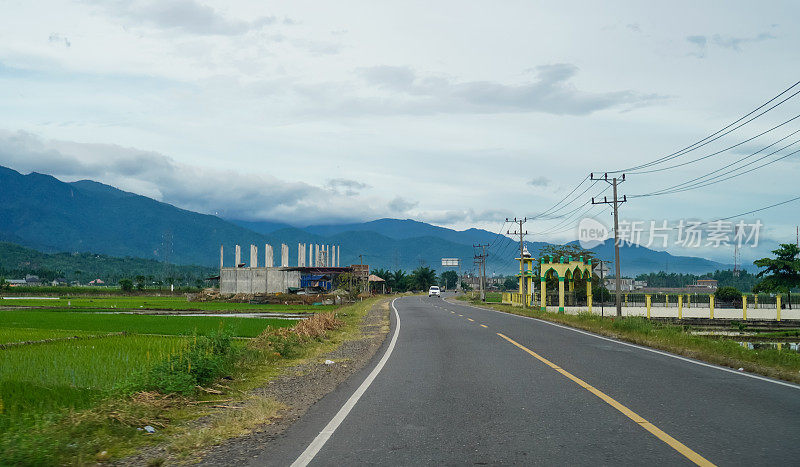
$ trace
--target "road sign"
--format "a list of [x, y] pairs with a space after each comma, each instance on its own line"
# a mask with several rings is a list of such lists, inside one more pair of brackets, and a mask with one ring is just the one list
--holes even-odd
[[460, 259], [458, 258], [442, 258], [442, 262], [441, 263], [443, 267], [459, 267], [460, 263]]

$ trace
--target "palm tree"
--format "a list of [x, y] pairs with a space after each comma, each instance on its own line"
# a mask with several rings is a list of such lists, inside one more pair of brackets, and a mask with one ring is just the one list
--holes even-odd
[[394, 272], [392, 279], [392, 284], [393, 290], [400, 291], [398, 292], [403, 292], [407, 290], [406, 284], [407, 278], [406, 274], [403, 270], [399, 269]]
[[427, 290], [431, 285], [435, 285], [437, 282], [436, 271], [427, 267], [420, 267], [413, 271], [412, 276], [412, 282], [417, 290]]

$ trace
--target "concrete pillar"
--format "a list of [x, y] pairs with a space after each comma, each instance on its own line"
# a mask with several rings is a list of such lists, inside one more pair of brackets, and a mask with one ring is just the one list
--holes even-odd
[[710, 314], [710, 318], [713, 319], [714, 317], [714, 295], [712, 294], [713, 295], [709, 295], [709, 302]]
[[564, 285], [565, 277], [558, 277], [558, 291], [559, 295], [558, 304], [559, 308], [558, 309], [559, 312], [564, 312], [565, 310], [564, 306], [565, 298], [565, 283]]
[[221, 243], [220, 250], [220, 268], [221, 270], [224, 266], [224, 247]]
[[238, 268], [241, 263], [241, 249], [240, 245], [236, 245], [235, 248], [235, 267]]
[[742, 302], [743, 316], [743, 320], [747, 320], [747, 302], [748, 300], [746, 295], [742, 295]]
[[331, 249], [330, 245], [326, 245], [326, 252], [325, 256], [326, 262], [326, 267], [330, 267], [331, 265]]
[[779, 293], [776, 297], [776, 304], [777, 308], [776, 313], [776, 317], [777, 321], [781, 321], [781, 297]]
[[257, 246], [251, 244], [250, 247], [250, 267], [253, 268], [257, 268], [258, 266], [258, 259]]
[[297, 258], [297, 263], [298, 267], [302, 267], [304, 266], [303, 261], [303, 257], [304, 249], [302, 243], [298, 243], [298, 247], [297, 249], [298, 253]]
[[335, 260], [336, 258], [335, 265], [336, 267], [340, 267], [340, 246], [336, 245], [338, 246], [335, 246], [336, 251]]
[[284, 244], [281, 244], [281, 266], [284, 267], [288, 267], [289, 265], [289, 252], [288, 245]]
[[586, 280], [586, 288], [587, 304], [589, 313], [592, 313], [592, 282], [591, 273], [588, 278]]
[[646, 303], [646, 313], [647, 319], [650, 319], [651, 315], [651, 295], [647, 294], [645, 295]]
[[678, 295], [678, 318], [681, 319], [682, 319], [683, 299], [683, 295]]
[[273, 247], [269, 244], [265, 244], [265, 267], [271, 268], [274, 267], [274, 256]]
[[544, 277], [540, 277], [540, 307], [541, 311], [546, 311], [546, 278]]
[[315, 266], [314, 262], [313, 251], [313, 244], [309, 244], [308, 247], [307, 267], [311, 267]]

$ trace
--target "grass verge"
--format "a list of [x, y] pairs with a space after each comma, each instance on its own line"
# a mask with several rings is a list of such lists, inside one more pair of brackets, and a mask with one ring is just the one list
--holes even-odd
[[793, 382], [800, 383], [800, 353], [790, 350], [764, 349], [749, 349], [732, 340], [719, 337], [691, 335], [691, 327], [655, 322], [642, 317], [602, 317], [596, 314], [582, 313], [575, 315], [563, 313], [543, 312], [536, 309], [524, 309], [510, 305], [473, 303], [477, 305], [512, 314], [537, 318], [592, 332], [601, 335], [633, 343], [716, 364]]

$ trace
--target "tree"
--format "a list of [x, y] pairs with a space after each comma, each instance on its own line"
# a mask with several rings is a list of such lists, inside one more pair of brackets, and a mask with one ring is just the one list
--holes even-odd
[[519, 285], [518, 282], [518, 278], [512, 277], [507, 277], [504, 282], [503, 285], [503, 289], [507, 291], [510, 290], [518, 290]]
[[435, 285], [437, 283], [435, 270], [431, 269], [427, 267], [422, 266], [413, 271], [411, 280], [413, 287], [417, 290], [427, 290], [431, 285]]
[[145, 276], [141, 275], [137, 275], [135, 278], [137, 291], [138, 290], [142, 291], [145, 287]]
[[119, 285], [122, 291], [126, 293], [128, 293], [132, 292], [133, 288], [133, 282], [129, 279], [123, 279], [119, 281]]
[[791, 289], [796, 288], [800, 286], [800, 259], [798, 256], [800, 249], [796, 244], [780, 244], [779, 248], [771, 251], [777, 258], [760, 258], [753, 263], [760, 268], [766, 268], [755, 276], [764, 278], [757, 285], [758, 290], [768, 292], [782, 292], [787, 293], [789, 310], [791, 307]]
[[742, 295], [740, 291], [734, 287], [727, 286], [718, 288], [714, 294], [716, 300], [723, 302], [729, 302], [734, 301], [740, 299]]
[[458, 279], [458, 274], [454, 270], [449, 270], [441, 273], [441, 281], [443, 286], [447, 289], [455, 289]]
[[408, 290], [409, 286], [408, 281], [408, 277], [404, 271], [398, 268], [393, 274], [392, 280], [392, 284], [393, 290], [400, 292], [404, 292]]

